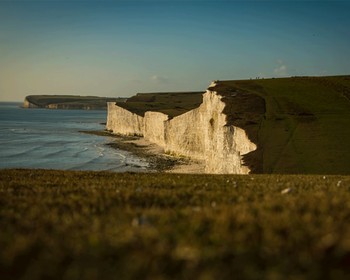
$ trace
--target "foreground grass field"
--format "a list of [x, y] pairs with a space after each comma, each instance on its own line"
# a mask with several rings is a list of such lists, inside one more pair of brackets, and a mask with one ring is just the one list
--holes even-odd
[[247, 175], [248, 176], [224, 175], [130, 174], [119, 174], [103, 172], [75, 172], [28, 170], [1, 170], [0, 177], [0, 279], [231, 279], [349, 279], [350, 273], [350, 176], [337, 176]]

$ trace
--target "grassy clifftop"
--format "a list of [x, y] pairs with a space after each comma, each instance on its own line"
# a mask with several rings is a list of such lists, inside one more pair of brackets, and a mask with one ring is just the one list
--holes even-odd
[[166, 114], [170, 117], [174, 117], [184, 113], [197, 107], [201, 104], [202, 100], [202, 96], [204, 92], [162, 92], [158, 93], [140, 93], [130, 98], [128, 98], [126, 102], [118, 102], [117, 105], [143, 117], [146, 111], [152, 111], [161, 112]]
[[28, 108], [38, 108], [61, 109], [106, 109], [107, 107], [106, 103], [109, 102], [124, 101], [126, 98], [114, 98], [90, 96], [66, 95], [30, 95], [25, 98], [23, 107]]
[[223, 100], [227, 105], [225, 111], [229, 123], [246, 129], [251, 139], [258, 144], [258, 150], [247, 155], [245, 159], [248, 165], [252, 165], [257, 172], [270, 173], [303, 173], [334, 174], [350, 174], [350, 76], [335, 76], [331, 77], [298, 77], [274, 79], [247, 80], [235, 81], [221, 81], [213, 90], [224, 96]]

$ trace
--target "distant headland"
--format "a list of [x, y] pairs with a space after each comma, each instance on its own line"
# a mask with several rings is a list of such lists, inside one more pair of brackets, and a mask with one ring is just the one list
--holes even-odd
[[114, 98], [106, 97], [90, 96], [68, 95], [28, 95], [25, 99], [23, 104], [23, 108], [36, 108], [59, 109], [72, 109], [95, 110], [107, 110], [107, 102], [124, 102], [127, 98]]

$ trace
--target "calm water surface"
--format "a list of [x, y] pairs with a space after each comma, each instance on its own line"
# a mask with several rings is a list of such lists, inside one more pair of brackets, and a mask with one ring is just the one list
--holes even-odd
[[126, 171], [142, 171], [147, 167], [147, 163], [138, 158], [133, 156], [126, 152], [113, 149], [105, 145], [113, 140], [109, 137], [103, 137], [78, 132], [84, 130], [102, 130], [104, 127], [100, 124], [106, 121], [106, 111], [68, 110], [26, 109], [20, 108], [20, 103], [0, 103], [0, 168], [37, 168], [52, 169], [75, 170], [97, 170]]

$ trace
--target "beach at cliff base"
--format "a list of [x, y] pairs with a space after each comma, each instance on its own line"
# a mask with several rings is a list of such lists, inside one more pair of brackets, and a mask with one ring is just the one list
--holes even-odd
[[136, 156], [145, 160], [149, 163], [148, 171], [153, 172], [182, 173], [193, 174], [200, 174], [204, 173], [205, 165], [203, 161], [194, 160], [186, 157], [166, 153], [162, 147], [147, 140], [142, 137], [136, 136], [129, 136], [111, 133], [111, 132], [105, 130], [103, 131], [81, 131], [82, 133], [95, 134], [93, 135], [113, 137], [113, 141], [106, 144], [110, 147], [120, 150], [126, 151]]

